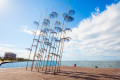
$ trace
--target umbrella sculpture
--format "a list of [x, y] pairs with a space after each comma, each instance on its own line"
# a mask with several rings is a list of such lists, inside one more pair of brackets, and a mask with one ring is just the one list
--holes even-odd
[[[59, 5], [58, 13], [59, 11], [60, 13], [59, 15], [57, 12], [53, 11], [49, 14], [47, 16], [47, 11], [46, 9], [46, 13], [42, 21], [34, 21], [33, 24], [36, 26], [36, 30], [34, 32], [34, 36], [31, 48], [25, 48], [30, 52], [29, 57], [30, 60], [31, 53], [35, 53], [34, 54], [31, 67], [31, 72], [34, 68], [39, 72], [40, 70], [47, 72], [51, 72], [55, 73], [59, 71], [60, 71], [61, 62], [63, 51], [64, 44], [65, 42], [70, 40], [71, 38], [66, 36], [66, 33], [73, 30], [69, 29], [71, 28], [67, 28], [69, 22], [70, 22], [74, 21], [73, 14], [74, 16], [75, 12], [74, 10], [70, 10], [66, 8], [65, 13], [62, 13], [62, 11]], [[26, 69], [27, 70], [29, 62], [28, 60], [27, 64]], [[41, 11], [40, 20], [41, 20], [42, 14], [42, 12]], [[39, 34], [37, 34], [38, 32], [39, 30]], [[68, 2], [67, 5], [68, 7]]]

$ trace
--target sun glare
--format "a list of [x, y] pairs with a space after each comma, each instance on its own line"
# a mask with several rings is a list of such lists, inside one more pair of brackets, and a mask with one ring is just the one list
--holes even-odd
[[8, 0], [0, 0], [0, 10], [3, 10], [7, 8], [8, 4]]

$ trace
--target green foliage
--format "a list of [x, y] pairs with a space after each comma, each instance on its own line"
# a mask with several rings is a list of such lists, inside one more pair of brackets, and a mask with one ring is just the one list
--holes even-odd
[[0, 59], [3, 63], [4, 59]]
[[24, 61], [26, 59], [22, 58], [17, 58], [17, 61]]
[[29, 61], [29, 59], [19, 58], [15, 59], [11, 58], [7, 58], [5, 59], [0, 59], [0, 61], [3, 61], [1, 62], [6, 61]]

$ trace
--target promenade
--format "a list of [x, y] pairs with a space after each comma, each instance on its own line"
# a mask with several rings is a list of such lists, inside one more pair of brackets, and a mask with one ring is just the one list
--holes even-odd
[[61, 68], [61, 72], [56, 74], [55, 76], [53, 73], [49, 73], [45, 74], [45, 73], [41, 71], [42, 72], [38, 72], [34, 70], [35, 71], [30, 71], [30, 70], [29, 68], [26, 72], [25, 68], [0, 68], [0, 80], [120, 80], [120, 69], [108, 68], [93, 68], [79, 67], [75, 67], [65, 66]]

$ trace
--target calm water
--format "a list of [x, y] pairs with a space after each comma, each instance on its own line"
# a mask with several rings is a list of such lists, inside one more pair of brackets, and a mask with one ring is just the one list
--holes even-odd
[[[74, 66], [72, 65], [77, 64], [77, 66], [82, 67], [95, 67], [96, 66], [100, 68], [120, 68], [120, 61], [63, 61], [62, 64], [62, 66]], [[3, 64], [0, 66], [0, 68], [9, 68], [22, 67], [26, 67], [26, 63], [28, 62], [17, 62], [13, 63], [9, 63]], [[29, 64], [29, 68], [30, 67], [32, 63], [30, 60]], [[48, 64], [48, 66], [49, 66], [49, 65]]]

